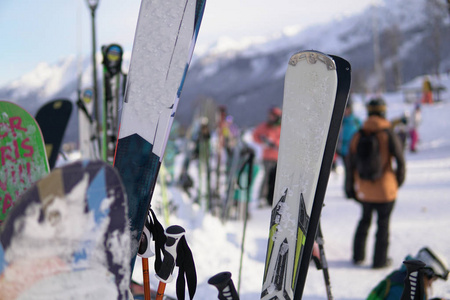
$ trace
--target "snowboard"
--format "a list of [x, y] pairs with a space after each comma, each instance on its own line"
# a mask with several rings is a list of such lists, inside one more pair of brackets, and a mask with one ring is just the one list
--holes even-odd
[[39, 127], [33, 116], [19, 106], [11, 102], [4, 101], [0, 101], [0, 147], [1, 161], [0, 184], [0, 226], [8, 213], [15, 204], [19, 196], [36, 181], [49, 172], [49, 167], [43, 138]]
[[132, 239], [132, 258], [136, 257], [142, 232], [148, 212], [157, 177], [187, 71], [197, 37], [205, 5], [205, 0], [185, 0], [181, 1], [143, 0], [141, 4], [131, 58], [121, 118], [119, 135], [115, 155], [114, 164], [122, 177], [127, 191], [129, 206], [129, 216]]
[[129, 261], [130, 243], [125, 192], [118, 173], [113, 167], [102, 161], [79, 161], [53, 170], [49, 175], [39, 180], [24, 193], [4, 222], [0, 235], [0, 290], [6, 299], [129, 299], [130, 268]]
[[[328, 175], [331, 168], [331, 160], [328, 166], [324, 162], [324, 158], [334, 154], [337, 136], [347, 98], [337, 104], [336, 99], [338, 87], [338, 71], [334, 59], [328, 55], [315, 51], [302, 51], [295, 54], [290, 58], [286, 73], [285, 79], [280, 142], [273, 202], [261, 299], [294, 299], [302, 259], [306, 251], [306, 240], [309, 229], [313, 230], [310, 220], [313, 203], [324, 200], [315, 198], [316, 190], [319, 180], [328, 180], [328, 177], [320, 178], [322, 168], [328, 168]], [[312, 243], [309, 250], [309, 261], [311, 257]], [[314, 231], [313, 242], [316, 235]]]
[[62, 144], [67, 125], [71, 116], [73, 106], [72, 102], [66, 99], [57, 99], [46, 103], [36, 112], [35, 118], [41, 129], [44, 139], [49, 162], [50, 170], [55, 167], [61, 145]]

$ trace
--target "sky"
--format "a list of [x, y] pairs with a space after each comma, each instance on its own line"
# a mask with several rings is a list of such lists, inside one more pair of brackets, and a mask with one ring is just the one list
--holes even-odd
[[[92, 52], [91, 13], [85, 0], [0, 0], [0, 87], [32, 70], [41, 62], [54, 63], [69, 55], [88, 55]], [[317, 0], [313, 1], [297, 0], [208, 0], [196, 48], [201, 49], [224, 37], [239, 40], [249, 37], [271, 36], [287, 30], [297, 29], [347, 16], [361, 11], [371, 4], [375, 4], [381, 0]], [[97, 44], [97, 50], [103, 45], [118, 43], [127, 51], [131, 51], [141, 0], [100, 0], [95, 12]]]

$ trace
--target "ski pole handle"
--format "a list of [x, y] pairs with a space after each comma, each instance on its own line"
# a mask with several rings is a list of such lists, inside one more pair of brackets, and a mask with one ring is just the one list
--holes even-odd
[[403, 262], [407, 269], [407, 274], [404, 281], [404, 288], [402, 293], [401, 300], [424, 300], [424, 288], [423, 269], [426, 264], [419, 260], [408, 260]]
[[156, 277], [162, 282], [167, 283], [171, 282], [173, 278], [172, 275], [174, 268], [176, 264], [177, 254], [177, 247], [180, 240], [185, 234], [185, 230], [180, 226], [174, 225], [167, 228], [165, 232], [167, 239], [164, 248], [164, 258], [161, 267], [157, 272]]
[[149, 219], [147, 218], [143, 231], [140, 242], [138, 251], [138, 255], [143, 258], [147, 258], [151, 257], [155, 255], [151, 246], [152, 236], [153, 238], [152, 234], [149, 229]]
[[230, 272], [221, 272], [212, 277], [208, 280], [208, 283], [214, 286], [218, 289], [219, 292], [218, 297], [219, 300], [239, 300], [239, 296], [232, 281]]

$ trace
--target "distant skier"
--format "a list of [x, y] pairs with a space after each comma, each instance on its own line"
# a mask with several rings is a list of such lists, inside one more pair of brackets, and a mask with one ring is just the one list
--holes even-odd
[[352, 105], [351, 99], [349, 99], [347, 105], [345, 109], [340, 133], [338, 138], [337, 153], [341, 158], [345, 166], [345, 158], [348, 153], [350, 143], [353, 136], [361, 127], [361, 121], [358, 117], [354, 115]]
[[421, 111], [421, 107], [419, 103], [417, 103], [414, 107], [414, 108], [409, 120], [410, 145], [410, 151], [412, 152], [416, 152], [417, 150], [417, 144], [419, 140], [419, 137], [418, 128], [422, 120]]
[[429, 104], [433, 104], [433, 99], [432, 86], [430, 81], [429, 78], [425, 78], [424, 83], [423, 81], [423, 86], [422, 90], [423, 94], [421, 101], [423, 103]]
[[[426, 246], [419, 251], [415, 257], [409, 256], [411, 255], [406, 256], [405, 260], [419, 260], [426, 264], [423, 270], [423, 278], [425, 298], [429, 299], [428, 289], [431, 289], [433, 282], [438, 279], [447, 280], [449, 271], [445, 260]], [[367, 300], [400, 300], [404, 289], [404, 281], [408, 271], [403, 263], [400, 268], [392, 272], [377, 285], [371, 292], [367, 298]], [[437, 300], [441, 298], [433, 298], [435, 300]]]
[[268, 113], [268, 119], [255, 128], [253, 132], [253, 138], [255, 142], [263, 146], [263, 152], [262, 156], [265, 174], [260, 193], [260, 198], [265, 198], [270, 206], [272, 205], [275, 181], [279, 146], [281, 129], [281, 116], [282, 112], [280, 108], [276, 107], [272, 107]]
[[410, 134], [408, 126], [409, 114], [410, 113], [406, 112], [401, 116], [397, 118], [396, 118], [391, 121], [393, 130], [397, 135], [401, 141], [403, 152], [406, 148], [407, 140]]
[[[351, 141], [349, 153], [347, 158], [346, 197], [355, 199], [362, 204], [362, 216], [357, 227], [354, 239], [353, 256], [353, 262], [357, 265], [362, 264], [365, 258], [366, 241], [372, 218], [373, 211], [377, 211], [378, 219], [378, 226], [372, 268], [382, 268], [388, 266], [390, 262], [387, 256], [389, 241], [389, 228], [390, 216], [393, 209], [398, 189], [402, 184], [405, 178], [405, 163], [401, 146], [399, 139], [392, 131], [390, 122], [385, 119], [386, 111], [386, 105], [383, 99], [377, 98], [370, 101], [367, 107], [368, 111], [368, 118], [363, 125], [361, 130], [356, 133]], [[392, 166], [392, 158], [396, 159], [396, 171]]]

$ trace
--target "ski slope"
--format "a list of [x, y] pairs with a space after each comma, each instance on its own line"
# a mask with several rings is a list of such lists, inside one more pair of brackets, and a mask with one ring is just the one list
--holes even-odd
[[[391, 230], [389, 254], [393, 261], [392, 267], [376, 270], [370, 269], [376, 225], [374, 219], [368, 239], [366, 261], [362, 266], [353, 266], [351, 262], [353, 237], [360, 215], [360, 206], [354, 201], [345, 199], [343, 188], [344, 176], [341, 168], [331, 174], [325, 199], [325, 206], [322, 211], [322, 228], [325, 240], [325, 250], [328, 261], [334, 299], [345, 300], [354, 300], [365, 299], [373, 287], [391, 271], [401, 265], [406, 254], [416, 254], [421, 247], [428, 246], [441, 254], [450, 262], [450, 240], [449, 236], [450, 220], [450, 120], [450, 93], [441, 96], [445, 101], [429, 106], [422, 106], [422, 123], [419, 130], [420, 140], [417, 154], [406, 151], [407, 171], [406, 181], [400, 190], [391, 220]], [[195, 299], [217, 299], [217, 290], [206, 282], [210, 277], [222, 271], [231, 271], [236, 288], [238, 284], [239, 266], [243, 221], [229, 221], [224, 225], [216, 218], [204, 212], [176, 187], [172, 186], [169, 191], [171, 201], [179, 208], [170, 217], [169, 225], [182, 225], [186, 230], [186, 237], [193, 253], [198, 275], [198, 285]], [[250, 218], [247, 229], [240, 293], [240, 299], [244, 300], [259, 299], [261, 290], [271, 208], [258, 208], [252, 201]], [[311, 263], [304, 292], [303, 299], [327, 299], [322, 273]], [[388, 118], [392, 119], [401, 115], [406, 111], [412, 111], [414, 105], [404, 103], [402, 93], [384, 95], [388, 105]], [[431, 298], [438, 297], [450, 298], [450, 283], [439, 280], [432, 285]], [[364, 102], [368, 98], [358, 95], [353, 96], [355, 112], [363, 121], [366, 117]], [[133, 278], [142, 281], [141, 269], [138, 260]], [[152, 201], [153, 207], [157, 210], [161, 197], [157, 190]], [[175, 295], [175, 282], [167, 285], [166, 292], [170, 295]], [[444, 74], [441, 81], [450, 89], [450, 77]], [[151, 287], [156, 290], [157, 280], [151, 271]], [[183, 157], [178, 157], [179, 169]], [[163, 215], [157, 211], [162, 222]], [[195, 169], [195, 162], [191, 164]]]

